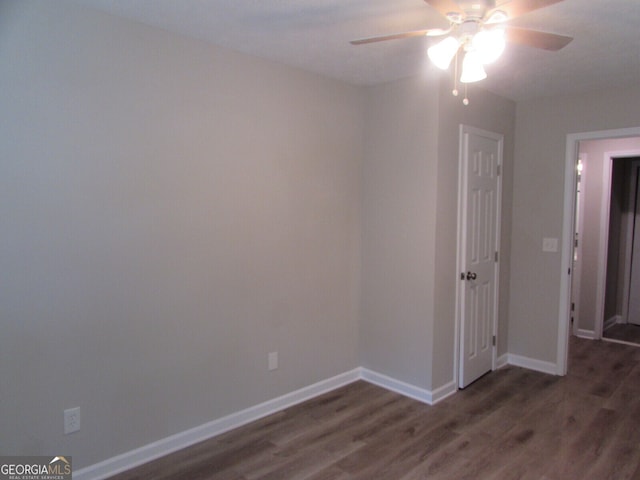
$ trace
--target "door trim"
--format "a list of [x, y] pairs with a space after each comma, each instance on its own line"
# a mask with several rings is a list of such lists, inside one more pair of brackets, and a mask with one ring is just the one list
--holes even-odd
[[576, 171], [575, 167], [578, 156], [578, 142], [585, 140], [608, 139], [634, 137], [640, 136], [640, 127], [568, 134], [566, 138], [564, 192], [562, 230], [560, 274], [560, 299], [558, 307], [558, 321], [556, 367], [556, 375], [566, 375], [567, 371], [568, 349], [570, 322], [571, 313], [570, 309], [571, 297], [571, 271], [575, 218], [574, 210], [575, 206]]
[[460, 383], [461, 350], [463, 311], [461, 303], [464, 285], [459, 276], [463, 270], [465, 254], [466, 240], [465, 235], [466, 229], [464, 224], [466, 200], [465, 181], [466, 168], [464, 156], [464, 134], [468, 133], [486, 136], [499, 142], [500, 161], [499, 165], [500, 171], [497, 180], [495, 248], [499, 258], [494, 263], [494, 304], [492, 324], [492, 334], [496, 340], [492, 348], [492, 363], [491, 372], [497, 368], [497, 352], [498, 334], [500, 267], [501, 259], [500, 250], [502, 215], [503, 154], [504, 150], [504, 135], [460, 123], [459, 128], [458, 188], [457, 228], [456, 283], [456, 297], [454, 336], [454, 384], [459, 387]]

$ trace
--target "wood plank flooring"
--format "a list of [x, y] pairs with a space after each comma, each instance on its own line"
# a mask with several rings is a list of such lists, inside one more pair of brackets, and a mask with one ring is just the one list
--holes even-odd
[[169, 479], [234, 480], [274, 479], [343, 480], [496, 479], [505, 480], [640, 479], [640, 348], [607, 342], [571, 338], [569, 372], [566, 377], [556, 377], [510, 366], [491, 373], [465, 389], [434, 406], [429, 406], [364, 382], [360, 381], [116, 476], [112, 480]]

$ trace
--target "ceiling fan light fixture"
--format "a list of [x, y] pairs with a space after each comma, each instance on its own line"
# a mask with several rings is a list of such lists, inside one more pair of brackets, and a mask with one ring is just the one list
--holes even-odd
[[476, 51], [471, 50], [466, 52], [462, 64], [462, 73], [460, 79], [460, 83], [473, 83], [485, 79], [487, 75], [484, 69], [480, 56]]
[[490, 24], [501, 23], [507, 21], [509, 18], [506, 12], [505, 12], [501, 10], [495, 10], [495, 11], [491, 13], [491, 14], [485, 22], [485, 24]]
[[478, 53], [480, 60], [483, 64], [488, 64], [497, 60], [504, 51], [506, 43], [503, 29], [497, 28], [498, 29], [486, 30], [482, 30], [475, 35], [472, 40], [472, 46], [474, 51]]
[[429, 48], [427, 53], [434, 65], [441, 69], [446, 70], [449, 66], [460, 46], [459, 41], [454, 37], [450, 36]]

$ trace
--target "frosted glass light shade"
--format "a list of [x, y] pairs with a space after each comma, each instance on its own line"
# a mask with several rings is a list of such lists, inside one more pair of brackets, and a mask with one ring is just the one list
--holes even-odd
[[475, 51], [467, 51], [462, 64], [462, 73], [460, 79], [460, 83], [470, 83], [479, 81], [485, 79], [487, 75], [483, 67], [480, 55]]
[[478, 54], [482, 63], [485, 64], [492, 63], [500, 57], [505, 48], [505, 43], [504, 31], [501, 29], [494, 29], [492, 30], [484, 30], [479, 32], [473, 37], [472, 44], [473, 48]]
[[455, 38], [450, 36], [428, 49], [428, 55], [431, 61], [439, 68], [445, 70], [448, 68], [460, 45], [458, 40]]

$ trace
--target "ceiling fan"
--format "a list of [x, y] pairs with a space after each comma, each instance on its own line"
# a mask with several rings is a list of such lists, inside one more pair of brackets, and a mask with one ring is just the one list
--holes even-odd
[[[426, 3], [439, 12], [449, 21], [449, 27], [445, 29], [435, 28], [418, 30], [366, 38], [350, 41], [354, 45], [358, 45], [421, 36], [435, 37], [446, 36], [443, 40], [428, 49], [429, 58], [438, 67], [446, 70], [459, 52], [463, 52], [462, 67], [460, 83], [476, 82], [487, 77], [483, 65], [493, 62], [502, 54], [506, 41], [552, 51], [560, 50], [572, 41], [572, 37], [517, 27], [510, 27], [505, 23], [528, 12], [557, 3], [563, 0], [425, 0]], [[452, 92], [457, 96], [457, 88]], [[469, 103], [465, 96], [464, 104]]]

